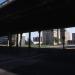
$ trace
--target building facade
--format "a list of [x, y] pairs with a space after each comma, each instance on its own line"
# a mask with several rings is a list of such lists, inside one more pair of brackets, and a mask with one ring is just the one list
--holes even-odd
[[[67, 44], [67, 41], [70, 40], [70, 33], [66, 31], [64, 33], [62, 29], [54, 29], [52, 30], [47, 30], [42, 32], [43, 34], [42, 33], [43, 41], [44, 44], [57, 45], [62, 45], [63, 41], [62, 39], [64, 39], [61, 37], [64, 37], [65, 44]], [[73, 36], [74, 36], [74, 35], [73, 34]]]
[[70, 40], [70, 33], [66, 31], [65, 34], [65, 44], [68, 44], [68, 40]]

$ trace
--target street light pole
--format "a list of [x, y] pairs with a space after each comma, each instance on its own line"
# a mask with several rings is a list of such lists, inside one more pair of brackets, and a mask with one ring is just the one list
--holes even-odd
[[41, 35], [39, 30], [39, 32], [39, 49], [40, 47], [40, 41]]

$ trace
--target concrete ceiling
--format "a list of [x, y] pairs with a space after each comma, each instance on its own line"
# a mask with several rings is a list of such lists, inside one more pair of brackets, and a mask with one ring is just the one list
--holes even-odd
[[[17, 0], [13, 2], [5, 7], [4, 6], [1, 10], [0, 8], [0, 23], [2, 31], [1, 29], [0, 32], [3, 33], [14, 32], [12, 33], [21, 32], [26, 32], [31, 31], [42, 30], [55, 28], [70, 27], [74, 26], [75, 20], [75, 14], [74, 10], [75, 6], [73, 0], [60, 0], [62, 1], [58, 0], [21, 0], [23, 1], [19, 0]], [[4, 30], [2, 29], [7, 28]]]

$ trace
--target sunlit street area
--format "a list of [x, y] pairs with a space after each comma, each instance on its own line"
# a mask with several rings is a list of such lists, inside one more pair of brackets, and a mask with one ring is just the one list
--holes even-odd
[[9, 47], [9, 46], [13, 47], [17, 47], [15, 46], [20, 47], [24, 47], [39, 48], [57, 48], [64, 49], [62, 48], [69, 49], [74, 49], [75, 47], [75, 27], [71, 28], [59, 29], [46, 30], [38, 32], [40, 31], [31, 32], [29, 33], [30, 32], [18, 34], [13, 34], [8, 36], [4, 36], [0, 37], [0, 46], [5, 47], [3, 46]]

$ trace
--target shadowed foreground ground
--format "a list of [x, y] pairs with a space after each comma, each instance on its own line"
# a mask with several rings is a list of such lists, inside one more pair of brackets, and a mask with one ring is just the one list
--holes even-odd
[[30, 48], [32, 49], [24, 48], [18, 48], [20, 49], [16, 48], [7, 48], [7, 51], [4, 47], [4, 50], [2, 47], [2, 52], [0, 47], [0, 49], [0, 68], [6, 70], [10, 72], [15, 73], [19, 75], [65, 75], [74, 73], [74, 69], [73, 69], [75, 66], [75, 60], [74, 56], [75, 58], [75, 53], [69, 52], [64, 52], [63, 50], [59, 49], [38, 49]]
[[17, 75], [17, 74], [9, 72], [3, 69], [0, 69], [0, 75]]

